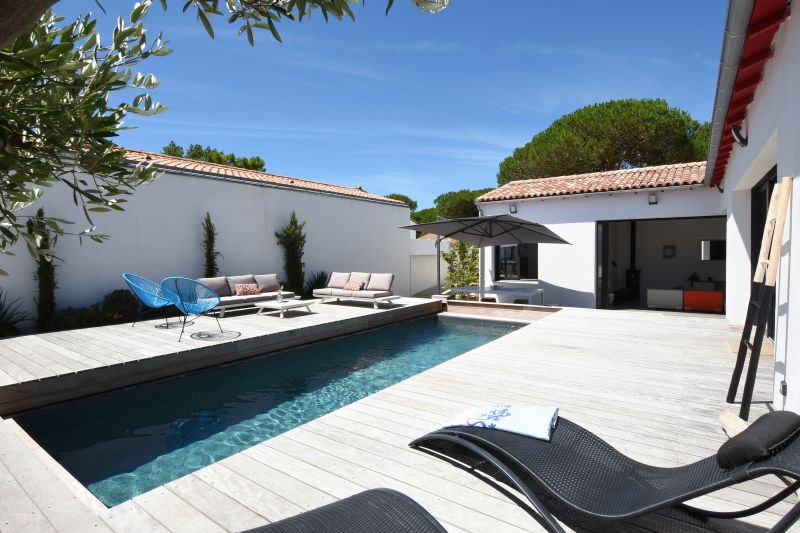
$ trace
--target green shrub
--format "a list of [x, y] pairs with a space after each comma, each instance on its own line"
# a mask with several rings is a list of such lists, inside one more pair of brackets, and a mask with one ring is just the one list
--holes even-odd
[[328, 279], [329, 276], [327, 272], [323, 271], [317, 272], [312, 272], [306, 282], [305, 287], [305, 297], [312, 297], [314, 289], [326, 288]]
[[279, 232], [275, 232], [277, 243], [284, 248], [284, 268], [287, 278], [287, 290], [300, 294], [303, 290], [305, 281], [303, 269], [304, 265], [302, 261], [306, 236], [303, 230], [306, 222], [299, 222], [294, 211], [290, 213], [290, 222]]
[[0, 338], [20, 334], [21, 332], [19, 327], [22, 322], [28, 320], [29, 315], [20, 310], [20, 298], [8, 302], [6, 291], [0, 288]]
[[44, 208], [40, 208], [34, 217], [27, 222], [29, 233], [36, 235], [37, 249], [36, 270], [33, 277], [37, 283], [37, 295], [35, 299], [37, 310], [37, 326], [40, 331], [45, 331], [48, 325], [52, 320], [55, 313], [56, 304], [55, 299], [55, 290], [57, 286], [55, 274], [55, 258], [51, 250], [55, 246], [56, 238], [52, 236], [50, 230], [45, 222]]
[[131, 322], [139, 318], [139, 301], [129, 290], [119, 289], [109, 293], [98, 303], [85, 307], [74, 308], [70, 307], [57, 311], [47, 325], [46, 330], [53, 331], [84, 328]]
[[442, 252], [441, 255], [448, 265], [448, 273], [445, 279], [444, 288], [448, 289], [456, 287], [461, 287], [479, 284], [479, 252], [477, 247], [458, 241], [452, 241], [449, 251]]
[[204, 258], [204, 277], [208, 278], [217, 276], [219, 271], [218, 258], [222, 258], [222, 254], [216, 250], [216, 242], [217, 232], [215, 226], [212, 221], [209, 213], [207, 212], [202, 224], [204, 236], [202, 246]]

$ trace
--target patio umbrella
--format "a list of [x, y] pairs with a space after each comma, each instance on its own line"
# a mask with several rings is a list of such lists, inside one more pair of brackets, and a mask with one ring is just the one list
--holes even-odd
[[[543, 225], [508, 215], [495, 215], [491, 216], [450, 219], [427, 223], [408, 225], [400, 228], [435, 234], [439, 237], [436, 241], [437, 257], [437, 286], [441, 293], [441, 286], [440, 265], [439, 260], [441, 239], [450, 238], [479, 247], [516, 244], [527, 244], [542, 243], [565, 244], [569, 243]], [[481, 282], [481, 293], [484, 286]]]

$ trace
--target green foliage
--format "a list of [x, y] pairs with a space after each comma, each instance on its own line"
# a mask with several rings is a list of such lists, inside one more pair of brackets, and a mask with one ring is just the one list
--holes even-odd
[[288, 290], [301, 294], [304, 287], [304, 273], [303, 269], [304, 265], [302, 261], [306, 239], [304, 231], [305, 222], [299, 222], [294, 211], [290, 215], [290, 222], [279, 232], [275, 232], [277, 243], [284, 248], [284, 268], [287, 279]]
[[464, 189], [448, 192], [438, 196], [434, 201], [436, 208], [436, 213], [438, 217], [446, 219], [469, 217], [475, 217], [479, 216], [478, 208], [475, 204], [475, 200], [480, 196], [492, 190], [490, 187], [485, 189], [473, 190]]
[[28, 234], [35, 236], [36, 248], [36, 270], [34, 274], [34, 279], [37, 283], [37, 296], [35, 300], [37, 311], [37, 327], [41, 330], [45, 330], [55, 314], [55, 290], [57, 286], [55, 274], [55, 261], [52, 251], [58, 236], [52, 236], [49, 228], [45, 222], [46, 220], [44, 209], [40, 208], [34, 218], [28, 220], [27, 225]]
[[139, 318], [139, 301], [130, 291], [123, 289], [118, 289], [106, 295], [101, 302], [87, 307], [75, 308], [70, 307], [56, 312], [47, 326], [46, 331], [54, 331], [92, 327], [131, 322]]
[[199, 144], [190, 144], [186, 150], [174, 141], [170, 141], [170, 143], [162, 148], [162, 154], [184, 157], [195, 160], [227, 165], [242, 168], [260, 171], [265, 171], [265, 162], [262, 158], [257, 156], [249, 157], [238, 157], [233, 153], [226, 153], [220, 150], [208, 146], [204, 147]]
[[21, 303], [19, 298], [9, 302], [6, 294], [4, 290], [0, 287], [0, 338], [15, 335], [21, 333], [20, 324], [29, 318], [28, 314], [21, 311]]
[[[124, 157], [125, 151], [113, 143], [128, 113], [152, 115], [165, 109], [151, 100], [149, 91], [159, 84], [152, 74], [144, 75], [133, 70], [144, 58], [169, 54], [159, 35], [149, 43], [142, 21], [151, 3], [146, 2], [134, 6], [127, 23], [120, 17], [109, 44], [102, 43], [94, 20], [88, 15], [68, 24], [48, 11], [36, 25], [0, 51], [0, 196], [0, 254], [5, 253], [21, 238], [25, 240], [30, 254], [38, 256], [37, 236], [27, 231], [26, 217], [19, 214], [21, 209], [35, 202], [43, 194], [43, 189], [61, 182], [72, 189], [74, 203], [81, 208], [90, 228], [73, 234], [101, 241], [106, 237], [93, 233], [91, 213], [122, 209], [125, 195], [156, 176], [155, 170], [146, 166], [131, 168]], [[46, 217], [43, 222], [57, 235], [66, 233], [63, 227], [69, 221]]]
[[417, 202], [409, 197], [403, 194], [398, 193], [386, 194], [385, 197], [396, 200], [406, 203], [409, 207], [411, 211], [413, 217], [413, 213], [417, 208]]
[[449, 250], [441, 253], [442, 257], [448, 265], [448, 273], [445, 279], [444, 288], [447, 289], [475, 285], [479, 284], [479, 252], [477, 247], [458, 241], [452, 241]]
[[422, 223], [433, 222], [437, 220], [437, 211], [435, 207], [434, 207], [412, 212], [411, 216], [412, 220], [416, 223]]
[[564, 175], [702, 160], [707, 154], [710, 126], [694, 120], [687, 112], [671, 107], [663, 99], [627, 99], [610, 101], [585, 107], [558, 119], [547, 128], [534, 136], [530, 142], [516, 150], [500, 164], [497, 180], [500, 185], [517, 180]]
[[319, 271], [317, 272], [312, 272], [306, 281], [304, 293], [305, 297], [311, 297], [315, 289], [326, 288], [329, 275], [326, 271]]
[[202, 246], [204, 258], [204, 277], [215, 277], [219, 271], [218, 258], [222, 258], [222, 254], [216, 250], [216, 242], [217, 232], [215, 226], [212, 221], [208, 211], [202, 223], [203, 233], [203, 239]]

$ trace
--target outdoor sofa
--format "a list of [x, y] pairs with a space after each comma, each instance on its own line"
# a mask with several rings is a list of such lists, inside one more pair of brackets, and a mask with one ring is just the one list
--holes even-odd
[[[437, 430], [413, 441], [410, 446], [444, 458], [486, 480], [486, 476], [519, 490], [531, 506], [527, 509], [548, 532], [564, 533], [558, 520], [574, 530], [598, 532], [642, 531], [741, 531], [742, 524], [731, 520], [753, 515], [773, 506], [800, 489], [800, 416], [790, 411], [778, 411], [763, 415], [746, 429], [723, 444], [716, 454], [691, 464], [668, 468], [646, 465], [629, 458], [583, 427], [560, 416], [549, 442], [510, 432], [475, 426], [458, 426]], [[687, 505], [687, 501], [753, 479], [769, 475], [777, 476], [785, 481], [786, 487], [752, 507], [736, 511], [710, 511]], [[768, 532], [785, 531], [800, 518], [800, 503], [790, 500], [792, 506]]]
[[372, 302], [376, 310], [379, 303], [388, 303], [401, 297], [392, 294], [391, 289], [395, 274], [387, 273], [370, 273], [354, 272], [350, 273], [332, 272], [325, 288], [313, 290], [313, 296], [322, 299], [322, 303], [328, 300], [342, 300], [363, 301]]
[[[295, 293], [280, 290], [281, 286], [277, 278], [277, 274], [268, 274], [258, 275], [249, 274], [236, 276], [223, 276], [207, 278], [198, 278], [197, 281], [210, 288], [218, 294], [221, 302], [213, 309], [219, 312], [219, 317], [224, 317], [226, 309], [248, 307], [257, 302], [275, 299], [280, 292], [284, 298], [293, 298]], [[237, 294], [237, 285], [244, 285], [251, 289], [256, 285], [258, 293], [253, 294]]]

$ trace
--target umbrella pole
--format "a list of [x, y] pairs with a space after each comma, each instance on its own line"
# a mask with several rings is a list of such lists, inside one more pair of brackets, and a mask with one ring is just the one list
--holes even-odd
[[437, 288], [438, 294], [442, 294], [441, 277], [441, 265], [440, 248], [441, 238], [437, 238], [435, 242], [437, 259], [436, 265], [437, 273]]
[[485, 247], [481, 246], [479, 253], [479, 302], [484, 299], [485, 270]]

